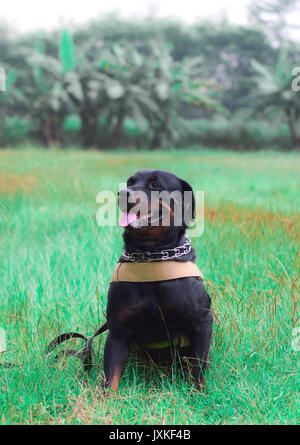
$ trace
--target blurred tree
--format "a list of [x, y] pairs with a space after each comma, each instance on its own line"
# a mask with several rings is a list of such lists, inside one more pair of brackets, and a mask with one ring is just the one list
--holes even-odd
[[[116, 146], [120, 144], [125, 119], [129, 116], [133, 117], [138, 124], [147, 120], [146, 115], [159, 112], [157, 105], [152, 99], [149, 92], [145, 89], [147, 76], [149, 75], [149, 69], [145, 69], [145, 60], [132, 45], [121, 46], [117, 44], [103, 46], [102, 42], [88, 40], [79, 50], [78, 61], [73, 71], [67, 76], [67, 90], [75, 108], [80, 115], [82, 124], [81, 129], [82, 141], [85, 147], [104, 145]], [[99, 132], [99, 121], [103, 123], [101, 136]]]
[[186, 107], [196, 107], [208, 111], [213, 111], [226, 112], [226, 110], [214, 96], [215, 83], [207, 81], [206, 82], [202, 67], [203, 57], [185, 58], [181, 61], [174, 61], [171, 52], [170, 46], [156, 41], [153, 44], [153, 52], [154, 60], [150, 62], [154, 67], [154, 72], [150, 80], [149, 88], [152, 93], [152, 97], [156, 98], [160, 113], [155, 115], [151, 120], [151, 146], [154, 147], [162, 145], [166, 145], [168, 141], [177, 142], [181, 139], [186, 132], [184, 116], [185, 118], [186, 113], [181, 114], [182, 104]]
[[11, 123], [17, 124], [20, 129], [21, 120], [17, 118], [13, 111], [21, 105], [24, 99], [21, 89], [20, 91], [16, 86], [16, 80], [18, 75], [15, 70], [6, 68], [5, 91], [0, 91], [0, 145], [4, 146], [11, 142], [15, 142], [15, 138], [10, 138], [11, 134], [11, 128], [10, 130]]
[[[20, 59], [24, 61], [20, 56], [20, 52], [13, 39], [14, 30], [3, 24], [0, 27], [0, 65], [2, 69], [4, 69], [6, 76], [5, 91], [0, 92], [0, 144], [4, 146], [10, 142], [15, 142], [22, 133], [22, 128], [25, 121], [22, 117], [26, 114], [27, 107], [26, 100], [22, 86], [22, 80], [24, 80], [24, 71], [20, 68], [24, 68], [20, 63]], [[29, 126], [27, 121], [25, 132], [24, 131], [23, 136], [26, 134]], [[15, 124], [16, 133], [14, 136], [12, 128]]]
[[254, 60], [251, 62], [258, 75], [257, 82], [259, 93], [254, 92], [253, 98], [253, 102], [256, 112], [266, 111], [271, 112], [275, 111], [283, 116], [286, 120], [289, 126], [292, 143], [296, 147], [300, 147], [300, 134], [296, 131], [299, 127], [300, 109], [300, 93], [292, 90], [292, 83], [293, 79], [292, 68], [289, 64], [287, 50], [281, 50], [275, 69], [265, 66]]
[[[177, 61], [181, 61], [185, 58], [192, 57], [202, 57], [202, 70], [204, 77], [223, 86], [223, 91], [218, 95], [228, 110], [235, 111], [245, 104], [245, 99], [255, 84], [253, 77], [255, 73], [249, 61], [254, 58], [262, 63], [275, 64], [277, 54], [270, 44], [263, 30], [253, 28], [253, 27], [233, 25], [226, 22], [218, 23], [203, 21], [191, 26], [184, 26], [182, 23], [170, 20], [160, 20], [148, 19], [140, 22], [125, 20], [110, 15], [103, 19], [93, 21], [88, 27], [81, 27], [74, 32], [74, 42], [80, 47], [81, 43], [89, 39], [100, 42], [104, 45], [111, 45], [117, 42], [122, 46], [129, 42], [137, 48], [142, 55], [148, 55], [152, 52], [149, 44], [155, 35], [158, 40], [167, 41], [172, 57]], [[187, 115], [190, 108], [183, 108]], [[194, 113], [195, 117], [204, 113]]]
[[62, 126], [64, 118], [67, 116], [70, 105], [69, 97], [66, 90], [66, 78], [67, 74], [73, 67], [75, 63], [74, 54], [72, 53], [73, 47], [70, 35], [64, 30], [61, 39], [59, 53], [59, 57], [55, 57], [45, 54], [45, 48], [43, 42], [39, 40], [36, 42], [34, 50], [25, 48], [23, 52], [27, 55], [28, 77], [25, 92], [27, 99], [32, 105], [31, 114], [33, 121], [33, 132], [35, 136], [42, 140], [48, 146], [58, 143], [62, 140]]
[[[197, 58], [185, 59], [181, 62], [175, 62], [171, 54], [171, 47], [162, 42], [148, 42], [146, 47], [127, 42], [120, 45], [90, 39], [78, 48], [75, 62], [75, 49], [71, 36], [65, 30], [62, 35], [58, 57], [46, 55], [42, 47], [28, 58], [29, 63], [32, 68], [33, 80], [28, 91], [38, 96], [32, 96], [38, 119], [42, 122], [47, 143], [50, 144], [60, 132], [62, 122], [71, 103], [73, 111], [77, 111], [81, 119], [81, 133], [83, 145], [88, 147], [101, 145], [116, 146], [121, 145], [124, 134], [124, 124], [129, 125], [129, 120], [133, 118], [140, 130], [147, 129], [146, 139], [152, 147], [178, 141], [184, 129], [183, 121], [178, 125], [180, 105], [185, 104], [211, 110], [224, 110], [217, 100], [210, 94], [211, 84], [202, 80], [201, 59]], [[101, 136], [99, 132], [99, 119], [103, 123]]]
[[264, 64], [274, 65], [276, 58], [276, 51], [271, 47], [269, 42], [265, 35], [262, 31], [244, 26], [231, 25], [225, 22], [221, 24], [205, 23], [196, 24], [198, 53], [203, 59], [203, 65], [206, 69], [206, 77], [222, 85], [223, 90], [219, 97], [226, 108], [233, 112], [247, 106], [247, 99], [255, 84], [254, 76], [255, 72], [250, 62], [251, 59], [255, 59]]
[[141, 54], [133, 44], [124, 42], [122, 46], [115, 43], [111, 45], [107, 48], [103, 48], [101, 58], [98, 63], [98, 77], [102, 89], [103, 99], [98, 107], [101, 114], [102, 119], [106, 124], [103, 128], [104, 137], [108, 145], [117, 146], [122, 143], [123, 130], [125, 120], [129, 118], [134, 119], [137, 125], [141, 130], [146, 127], [148, 128], [152, 117], [159, 114], [160, 110], [148, 87], [153, 69], [148, 58]]
[[[261, 90], [255, 77], [257, 72], [250, 60], [255, 60], [272, 71], [278, 56], [279, 48], [272, 46], [263, 29], [253, 27], [232, 25], [224, 21], [220, 23], [201, 22], [189, 27], [174, 21], [153, 19], [137, 22], [129, 21], [109, 16], [75, 28], [72, 37], [68, 32], [37, 33], [18, 36], [5, 27], [0, 28], [0, 64], [8, 73], [15, 72], [15, 80], [8, 96], [0, 98], [0, 117], [3, 128], [16, 123], [16, 133], [20, 127], [18, 119], [26, 119], [31, 124], [31, 134], [47, 144], [70, 142], [70, 133], [66, 133], [65, 121], [79, 132], [82, 146], [115, 146], [128, 142], [152, 147], [174, 143], [185, 143], [189, 119], [212, 119], [215, 112], [224, 112], [225, 107], [234, 115], [247, 116], [251, 110], [249, 96], [261, 100]], [[299, 58], [299, 49], [289, 42], [289, 62], [292, 66]]]

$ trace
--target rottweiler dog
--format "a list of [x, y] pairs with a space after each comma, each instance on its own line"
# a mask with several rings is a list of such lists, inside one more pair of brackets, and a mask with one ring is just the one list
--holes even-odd
[[[174, 348], [182, 357], [187, 357], [192, 365], [191, 374], [198, 390], [202, 390], [205, 386], [204, 375], [207, 364], [211, 341], [213, 318], [211, 310], [211, 300], [202, 281], [196, 277], [187, 277], [151, 282], [135, 282], [117, 281], [110, 284], [107, 309], [107, 324], [109, 331], [104, 350], [104, 386], [116, 391], [130, 352], [136, 346], [147, 351], [154, 360], [169, 356], [174, 358]], [[192, 189], [188, 182], [167, 171], [145, 169], [139, 171], [128, 179], [126, 189], [119, 192], [119, 207], [123, 212], [119, 224], [123, 227], [124, 251], [118, 262], [162, 260], [171, 259], [175, 261], [195, 261], [196, 257], [193, 247], [182, 251], [182, 246], [187, 246], [189, 241], [184, 235], [190, 221], [194, 218], [195, 201]], [[183, 196], [185, 192], [190, 192], [192, 199], [187, 206], [184, 201], [177, 202], [175, 197], [167, 203], [159, 197], [156, 207], [156, 211], [152, 211], [153, 192], [163, 192], [176, 192]], [[142, 198], [132, 199], [141, 192], [149, 199], [145, 211], [130, 213], [134, 205], [139, 204]], [[175, 223], [176, 206], [182, 206], [181, 221]], [[187, 344], [178, 345], [177, 338], [189, 339]], [[167, 342], [170, 346], [156, 349], [150, 345], [163, 345]], [[163, 224], [166, 213], [169, 218], [168, 224]]]

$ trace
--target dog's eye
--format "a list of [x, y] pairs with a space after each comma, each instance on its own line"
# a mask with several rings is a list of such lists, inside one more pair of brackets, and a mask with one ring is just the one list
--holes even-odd
[[129, 186], [133, 185], [134, 181], [133, 178], [129, 178], [127, 181], [127, 186]]

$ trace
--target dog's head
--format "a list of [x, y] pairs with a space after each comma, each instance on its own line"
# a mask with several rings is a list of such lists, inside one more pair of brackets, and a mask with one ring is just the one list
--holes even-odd
[[195, 202], [192, 188], [188, 182], [167, 171], [145, 169], [137, 172], [127, 180], [127, 188], [120, 191], [118, 195], [120, 210], [123, 212], [119, 221], [119, 225], [134, 233], [141, 235], [153, 235], [166, 232], [171, 227], [178, 227], [184, 230], [195, 217]]

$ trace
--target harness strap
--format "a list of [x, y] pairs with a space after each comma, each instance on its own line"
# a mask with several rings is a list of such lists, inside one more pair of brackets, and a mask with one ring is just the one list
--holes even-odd
[[200, 270], [196, 264], [191, 261], [184, 262], [178, 261], [158, 261], [160, 262], [137, 263], [117, 263], [116, 267], [114, 270], [110, 283], [119, 281], [128, 282], [150, 282], [170, 280], [179, 278], [190, 277], [199, 277], [202, 281], [204, 278]]

